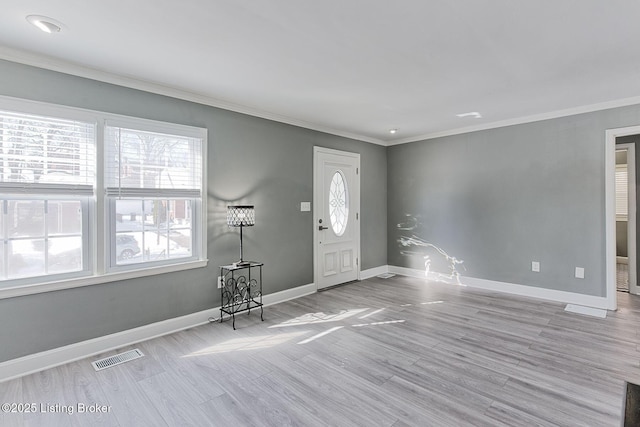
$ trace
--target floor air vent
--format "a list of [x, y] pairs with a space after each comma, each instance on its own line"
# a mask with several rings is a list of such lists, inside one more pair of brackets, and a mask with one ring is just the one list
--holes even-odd
[[395, 276], [395, 274], [389, 273], [386, 273], [376, 276], [377, 278], [386, 279], [390, 278]]
[[143, 357], [144, 355], [139, 349], [136, 349], [105, 358], [92, 362], [93, 367], [96, 371], [100, 371], [135, 359]]

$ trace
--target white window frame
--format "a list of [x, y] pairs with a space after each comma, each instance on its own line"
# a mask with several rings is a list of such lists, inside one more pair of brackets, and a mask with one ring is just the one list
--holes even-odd
[[[105, 271], [110, 272], [137, 270], [151, 267], [184, 263], [198, 260], [200, 251], [207, 249], [203, 244], [201, 228], [206, 226], [206, 221], [202, 222], [202, 200], [206, 197], [206, 193], [202, 192], [200, 198], [192, 197], [180, 197], [190, 201], [195, 205], [191, 208], [193, 213], [192, 224], [192, 255], [188, 257], [119, 265], [111, 250], [109, 236], [115, 235], [116, 220], [115, 215], [115, 207], [116, 197], [106, 195], [102, 198], [106, 201], [104, 208], [105, 218], [109, 221], [105, 226]], [[112, 118], [106, 121], [105, 126], [128, 129], [139, 131], [200, 139], [202, 147], [200, 155], [205, 156], [204, 147], [206, 143], [206, 130], [182, 125], [177, 125], [141, 119], [121, 118], [116, 119]], [[164, 199], [164, 197], [155, 197], [152, 195], [160, 190], [140, 190], [140, 199]], [[106, 172], [108, 158], [105, 158], [104, 167]], [[204, 190], [206, 182], [202, 182], [200, 187]], [[202, 157], [201, 161], [204, 165], [206, 158]], [[168, 196], [165, 199], [173, 199], [176, 197]], [[201, 175], [204, 175], [204, 166]], [[104, 189], [108, 188], [105, 183]], [[138, 199], [138, 195], [133, 198]]]
[[[96, 123], [95, 159], [96, 181], [94, 190], [93, 203], [87, 202], [86, 222], [88, 247], [85, 251], [88, 259], [88, 271], [73, 273], [60, 280], [53, 280], [46, 276], [39, 276], [35, 278], [19, 279], [0, 282], [0, 299], [111, 282], [172, 272], [204, 267], [208, 264], [207, 253], [207, 150], [208, 129], [130, 117], [97, 111], [27, 100], [4, 96], [0, 96], [0, 109], [21, 113], [45, 116]], [[151, 264], [144, 263], [133, 264], [124, 268], [110, 268], [107, 237], [110, 231], [109, 223], [108, 204], [105, 196], [104, 177], [105, 165], [103, 160], [105, 151], [104, 131], [106, 124], [163, 133], [201, 138], [202, 174], [201, 194], [199, 206], [194, 207], [193, 232], [193, 248], [199, 252], [188, 259], [177, 258], [175, 262]], [[74, 277], [84, 273], [83, 277]]]

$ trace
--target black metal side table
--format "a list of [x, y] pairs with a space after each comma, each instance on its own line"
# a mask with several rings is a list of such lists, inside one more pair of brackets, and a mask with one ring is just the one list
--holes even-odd
[[260, 307], [260, 312], [261, 320], [264, 321], [263, 316], [262, 287], [262, 269], [263, 263], [257, 262], [248, 262], [241, 265], [228, 265], [220, 266], [220, 275], [223, 281], [221, 288], [221, 310], [220, 321], [222, 322], [225, 313], [231, 316], [233, 327], [235, 331], [235, 314], [246, 311], [250, 314], [251, 309]]

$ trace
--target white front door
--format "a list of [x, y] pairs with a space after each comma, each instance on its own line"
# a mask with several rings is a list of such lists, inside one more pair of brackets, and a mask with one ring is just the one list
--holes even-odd
[[360, 228], [359, 224], [360, 196], [360, 182], [359, 178], [360, 154], [351, 153], [314, 146], [314, 230], [315, 282], [318, 289], [324, 288], [359, 279]]

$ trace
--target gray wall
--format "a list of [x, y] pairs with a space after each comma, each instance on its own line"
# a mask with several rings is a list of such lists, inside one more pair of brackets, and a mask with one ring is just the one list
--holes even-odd
[[206, 128], [209, 132], [208, 149], [208, 267], [204, 268], [138, 279], [0, 300], [0, 362], [30, 354], [219, 306], [219, 294], [214, 282], [218, 265], [235, 260], [239, 254], [239, 234], [225, 225], [226, 206], [230, 201], [256, 205], [256, 226], [246, 230], [244, 241], [246, 258], [264, 261], [264, 293], [268, 294], [313, 282], [313, 228], [311, 212], [299, 212], [300, 201], [312, 201], [313, 145], [361, 153], [361, 269], [370, 269], [387, 263], [386, 224], [386, 148], [193, 103], [0, 60], [0, 95], [10, 96]]
[[[448, 254], [464, 261], [462, 275], [484, 279], [605, 297], [605, 189], [604, 162], [606, 129], [640, 124], [640, 106], [632, 106], [394, 146], [388, 148], [388, 263], [392, 265], [421, 269], [425, 267], [421, 253], [409, 254], [397, 243], [400, 237], [412, 234], [443, 249]], [[416, 218], [419, 224], [415, 230], [399, 230], [398, 224], [407, 222], [406, 214]], [[585, 267], [585, 279], [574, 279], [575, 266]], [[540, 261], [541, 273], [531, 273], [531, 261]]]

